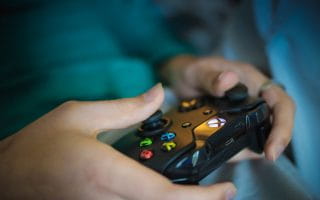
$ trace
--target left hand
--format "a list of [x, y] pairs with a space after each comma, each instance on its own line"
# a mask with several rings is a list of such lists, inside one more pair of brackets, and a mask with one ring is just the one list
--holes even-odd
[[164, 95], [161, 85], [157, 85], [147, 93], [134, 98], [106, 101], [86, 102], [72, 101], [64, 103], [10, 137], [0, 141], [0, 200], [21, 199], [25, 200], [32, 199], [68, 199], [85, 200], [89, 199], [136, 200], [163, 200], [187, 200], [231, 199], [236, 193], [236, 187], [231, 183], [219, 183], [207, 187], [191, 186], [174, 184], [160, 174], [146, 167], [122, 154], [110, 146], [99, 142], [96, 138], [97, 134], [104, 130], [111, 130], [124, 128], [146, 119], [159, 108], [162, 103]]
[[[179, 96], [186, 98], [194, 97], [206, 93], [219, 97], [224, 95], [224, 92], [230, 89], [240, 82], [247, 86], [250, 96], [256, 96], [259, 94], [261, 87], [268, 79], [265, 75], [249, 64], [239, 62], [229, 61], [222, 58], [197, 58], [189, 56], [180, 56], [168, 62], [164, 68], [164, 74], [169, 76], [167, 78], [173, 88]], [[284, 150], [290, 141], [293, 124], [295, 110], [295, 106], [294, 102], [282, 88], [276, 85], [274, 85], [263, 92], [262, 96], [265, 100], [271, 109], [273, 114], [272, 129], [269, 137], [266, 143], [264, 151], [267, 159], [275, 161]]]

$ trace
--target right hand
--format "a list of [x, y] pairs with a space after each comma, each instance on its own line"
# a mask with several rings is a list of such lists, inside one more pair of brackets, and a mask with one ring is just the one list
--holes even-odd
[[265, 155], [267, 159], [274, 161], [279, 157], [291, 140], [295, 111], [295, 105], [293, 99], [280, 87], [274, 84], [270, 87], [262, 91], [261, 90], [262, 85], [268, 81], [268, 77], [267, 77], [250, 64], [226, 60], [222, 58], [209, 57], [205, 58], [198, 58], [191, 56], [177, 56], [168, 62], [164, 68], [164, 73], [174, 89], [183, 97], [193, 97], [205, 94], [221, 97], [225, 92], [233, 87], [240, 82], [247, 86], [248, 90], [250, 96], [258, 96], [261, 91], [261, 97], [265, 100], [272, 112], [272, 128], [264, 148]]
[[73, 101], [65, 103], [55, 109], [0, 143], [0, 199], [70, 199], [85, 200], [89, 199], [138, 200], [163, 199], [182, 200], [231, 199], [237, 189], [230, 183], [221, 183], [206, 187], [196, 186], [189, 186], [172, 184], [168, 179], [122, 154], [111, 147], [96, 140], [97, 134], [103, 130], [118, 129], [127, 127], [145, 119], [159, 108], [163, 100], [163, 88], [158, 85], [146, 93], [135, 98], [108, 101], [88, 102], [79, 102]]

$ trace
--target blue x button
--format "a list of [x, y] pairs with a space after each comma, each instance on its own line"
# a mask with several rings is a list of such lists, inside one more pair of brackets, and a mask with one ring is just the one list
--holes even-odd
[[162, 134], [160, 139], [163, 141], [169, 141], [173, 140], [176, 136], [176, 134], [171, 132], [167, 132], [163, 134]]

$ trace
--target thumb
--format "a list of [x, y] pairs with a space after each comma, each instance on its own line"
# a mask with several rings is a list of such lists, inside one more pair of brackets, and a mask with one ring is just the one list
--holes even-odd
[[172, 193], [168, 199], [181, 200], [187, 199], [194, 200], [224, 200], [228, 200], [234, 198], [235, 194], [236, 194], [236, 190], [235, 186], [231, 183], [218, 183], [220, 184], [215, 184], [211, 186], [184, 186], [176, 185], [177, 189]]
[[155, 112], [161, 105], [163, 101], [164, 97], [164, 92], [161, 84], [160, 83], [155, 86], [145, 93], [139, 96], [132, 98], [127, 98], [116, 100], [106, 101], [84, 102], [70, 102], [68, 107], [70, 108], [67, 117], [69, 127], [74, 127], [87, 134], [95, 134], [104, 130], [125, 128], [141, 121], [145, 119]]
[[204, 86], [209, 94], [220, 97], [224, 95], [225, 91], [229, 90], [230, 89], [236, 85], [239, 81], [239, 77], [238, 76], [235, 72], [229, 71], [224, 71], [217, 75], [217, 74], [212, 73], [212, 76], [208, 75], [207, 84], [205, 85]]

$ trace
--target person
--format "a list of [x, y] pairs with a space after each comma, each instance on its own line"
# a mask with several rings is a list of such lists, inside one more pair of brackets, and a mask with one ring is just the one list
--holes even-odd
[[[256, 96], [260, 93], [273, 111], [273, 127], [265, 148], [265, 154], [268, 160], [276, 160], [290, 141], [294, 112], [294, 103], [282, 88], [270, 82], [268, 78], [250, 65], [238, 62], [227, 61], [221, 58], [203, 58], [192, 55], [192, 51], [171, 36], [159, 20], [158, 13], [149, 1], [128, 1], [126, 5], [119, 1], [97, 2], [93, 4], [87, 1], [58, 2], [38, 2], [37, 6], [22, 6], [18, 3], [12, 8], [7, 1], [0, 4], [3, 9], [1, 38], [5, 38], [1, 52], [2, 79], [6, 82], [1, 86], [1, 90], [6, 92], [1, 104], [5, 119], [1, 126], [5, 137], [0, 143], [1, 199], [32, 199], [41, 197], [47, 199], [187, 199], [231, 199], [237, 192], [231, 183], [216, 184], [209, 187], [181, 186], [171, 184], [168, 180], [122, 155], [109, 146], [99, 143], [96, 139], [96, 135], [103, 130], [124, 128], [146, 118], [158, 109], [163, 99], [163, 92], [159, 84], [142, 96], [127, 99], [91, 102], [87, 100], [133, 96], [153, 84], [151, 69], [152, 65], [161, 65], [162, 76], [181, 97], [189, 97], [208, 93], [215, 96], [221, 96], [240, 81], [248, 87], [250, 95]], [[13, 130], [23, 126], [51, 109], [58, 104], [71, 99], [87, 101], [67, 101], [11, 136]], [[25, 12], [17, 13], [26, 8]]]

